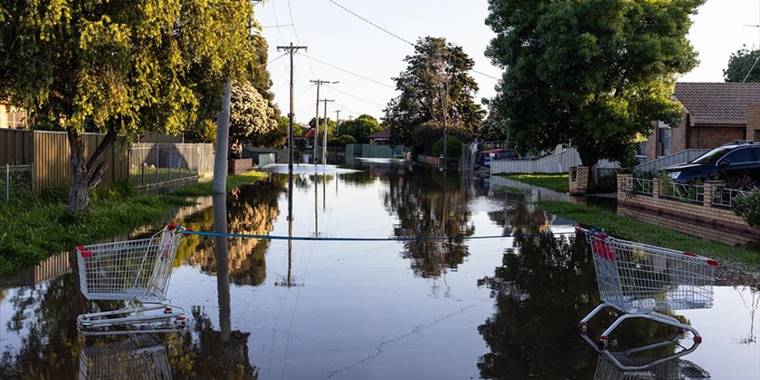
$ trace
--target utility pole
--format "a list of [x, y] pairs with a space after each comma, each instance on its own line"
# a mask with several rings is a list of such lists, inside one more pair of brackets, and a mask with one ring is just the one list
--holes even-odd
[[319, 133], [320, 120], [319, 113], [320, 91], [321, 85], [326, 84], [336, 84], [340, 82], [335, 81], [335, 82], [316, 79], [318, 80], [311, 80], [310, 82], [316, 85], [316, 94], [317, 92], [316, 101], [315, 126], [313, 154], [314, 165], [318, 164], [317, 163], [317, 144]]
[[339, 127], [340, 119], [340, 113], [343, 111], [339, 110], [335, 110], [336, 114], [336, 134], [337, 132]]
[[336, 100], [323, 99], [324, 105], [324, 115], [325, 125], [323, 129], [324, 129], [323, 145], [322, 154], [322, 164], [325, 165], [327, 164], [326, 156], [327, 150], [328, 124], [327, 126], [327, 103], [329, 102], [333, 102]]
[[293, 216], [292, 211], [293, 179], [293, 153], [294, 139], [293, 135], [294, 115], [294, 62], [293, 58], [294, 54], [300, 50], [307, 50], [307, 46], [294, 46], [292, 41], [289, 46], [278, 46], [276, 50], [280, 51], [285, 50], [290, 56], [290, 102], [289, 109], [288, 148], [288, 158], [289, 181], [288, 191], [289, 201], [288, 220], [291, 221]]

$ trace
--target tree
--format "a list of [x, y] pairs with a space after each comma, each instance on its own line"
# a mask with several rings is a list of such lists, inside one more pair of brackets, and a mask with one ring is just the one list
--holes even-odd
[[488, 107], [488, 114], [481, 124], [477, 131], [477, 137], [483, 141], [503, 141], [508, 139], [507, 121], [497, 105], [503, 101], [498, 95], [493, 100], [483, 99], [483, 104]]
[[[66, 131], [71, 154], [72, 184], [69, 197], [69, 212], [76, 213], [86, 210], [90, 203], [89, 190], [98, 185], [108, 165], [102, 156], [117, 138], [149, 129], [177, 134], [196, 121], [202, 110], [214, 114], [218, 111], [224, 82], [247, 76], [255, 52], [249, 30], [254, 8], [248, 0], [159, 0], [148, 2], [86, 0], [71, 2], [56, 0], [6, 0], [0, 6], [0, 50], [3, 57], [0, 61], [0, 96], [24, 106], [32, 112], [36, 121]], [[84, 131], [102, 131], [107, 135], [89, 157], [85, 151]]]
[[[326, 119], [320, 116], [319, 133], [318, 140], [319, 144], [322, 144], [322, 140], [324, 136], [324, 129], [326, 125], [327, 127], [328, 135], [328, 139], [336, 135], [335, 134], [336, 125], [335, 121], [328, 118]], [[312, 118], [308, 124], [309, 128], [314, 128], [316, 125], [316, 118]]]
[[382, 128], [378, 120], [372, 116], [364, 114], [355, 119], [344, 121], [338, 126], [337, 135], [348, 135], [353, 137], [359, 144], [365, 144], [369, 142], [369, 136], [375, 133], [382, 131]]
[[471, 133], [475, 132], [485, 113], [473, 98], [478, 89], [477, 83], [469, 74], [475, 63], [465, 52], [462, 47], [453, 45], [440, 38], [427, 37], [417, 41], [414, 54], [406, 57], [407, 69], [395, 78], [396, 88], [401, 94], [390, 101], [385, 111], [385, 121], [390, 127], [393, 140], [412, 146], [419, 142], [414, 140], [415, 129], [421, 126], [443, 128], [444, 115], [449, 128], [466, 131]]
[[247, 140], [255, 145], [261, 145], [268, 141], [270, 135], [276, 133], [278, 126], [277, 110], [271, 106], [270, 102], [262, 96], [256, 88], [251, 83], [243, 82], [233, 86], [230, 125], [230, 131], [231, 145], [240, 143]]
[[631, 143], [636, 134], [649, 135], [654, 121], [660, 120], [676, 126], [683, 109], [673, 98], [676, 75], [690, 71], [697, 64], [696, 53], [686, 37], [692, 22], [690, 17], [704, 0], [654, 1], [585, 0], [575, 1], [553, 1], [489, 0], [489, 15], [486, 22], [497, 33], [486, 52], [494, 62], [506, 70], [499, 88], [502, 101], [497, 105], [506, 118], [510, 136], [523, 152], [533, 152], [553, 148], [559, 144], [569, 143], [578, 149], [584, 165], [591, 166], [601, 159], [621, 160], [634, 153], [635, 145]]
[[748, 50], [746, 46], [730, 55], [727, 69], [724, 70], [724, 77], [726, 82], [745, 82], [745, 77], [747, 82], [760, 82], [760, 67], [758, 67], [758, 61], [760, 57], [760, 50]]

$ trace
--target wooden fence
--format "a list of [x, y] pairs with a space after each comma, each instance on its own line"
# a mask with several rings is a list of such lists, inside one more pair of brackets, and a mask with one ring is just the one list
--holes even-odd
[[[36, 191], [46, 190], [55, 187], [69, 184], [71, 179], [70, 150], [66, 132], [49, 131], [0, 130], [0, 146], [5, 148], [0, 153], [0, 164], [33, 165], [33, 184]], [[108, 165], [102, 184], [109, 185], [121, 180], [129, 177], [127, 142], [119, 140], [102, 156]], [[106, 135], [93, 133], [85, 133], [85, 156], [89, 158]]]

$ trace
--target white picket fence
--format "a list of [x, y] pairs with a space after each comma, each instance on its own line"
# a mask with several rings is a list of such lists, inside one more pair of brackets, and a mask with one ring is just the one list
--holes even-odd
[[[491, 162], [491, 174], [505, 174], [522, 173], [551, 174], [568, 173], [571, 167], [582, 165], [581, 159], [576, 149], [570, 148], [555, 154], [536, 160], [498, 160]], [[614, 169], [620, 167], [618, 163], [605, 160], [600, 160], [595, 167], [599, 168], [607, 168]]]

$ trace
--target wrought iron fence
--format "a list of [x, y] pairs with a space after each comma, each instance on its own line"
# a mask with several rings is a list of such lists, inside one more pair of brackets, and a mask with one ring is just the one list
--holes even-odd
[[633, 177], [632, 180], [632, 191], [637, 194], [648, 195], [650, 196], [653, 195], [654, 181], [651, 179], [637, 178]]
[[2, 191], [0, 198], [6, 202], [10, 201], [14, 199], [18, 199], [22, 196], [30, 193], [33, 188], [33, 165], [11, 165], [7, 164], [0, 167], [0, 191]]
[[704, 185], [699, 185], [681, 184], [668, 181], [661, 181], [660, 197], [685, 202], [703, 204], [704, 202]]
[[723, 186], [719, 186], [715, 188], [713, 193], [712, 206], [720, 208], [732, 208], [735, 204], [736, 199], [740, 197], [749, 196], [752, 192], [752, 191], [727, 188]]

